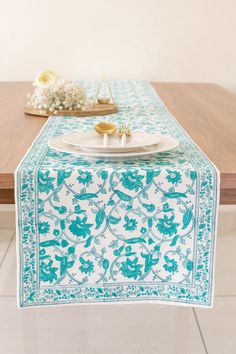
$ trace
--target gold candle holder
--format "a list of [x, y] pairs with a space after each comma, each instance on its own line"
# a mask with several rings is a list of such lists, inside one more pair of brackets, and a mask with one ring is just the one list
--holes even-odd
[[110, 99], [108, 98], [98, 98], [97, 100], [98, 104], [109, 104], [110, 103]]

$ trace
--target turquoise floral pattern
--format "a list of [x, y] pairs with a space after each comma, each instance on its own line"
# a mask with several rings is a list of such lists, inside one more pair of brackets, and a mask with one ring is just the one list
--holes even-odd
[[84, 238], [89, 235], [91, 234], [91, 230], [90, 230], [93, 225], [88, 223], [87, 222], [87, 217], [80, 218], [79, 216], [76, 216], [76, 219], [71, 221], [71, 223], [69, 227], [69, 229], [74, 235], [79, 237], [80, 236]]
[[57, 280], [57, 275], [56, 273], [58, 269], [59, 268], [53, 267], [53, 261], [51, 260], [47, 263], [43, 261], [42, 261], [40, 265], [40, 279], [44, 282], [48, 282], [52, 283], [55, 280]]
[[120, 270], [124, 276], [128, 278], [132, 278], [136, 279], [140, 276], [142, 275], [141, 269], [143, 266], [142, 264], [138, 264], [138, 259], [137, 257], [133, 260], [132, 260], [129, 258], [127, 258], [125, 262], [121, 262], [122, 266], [121, 266]]
[[152, 213], [155, 209], [155, 205], [153, 204], [148, 204], [144, 203], [142, 204], [143, 206], [147, 211], [147, 212]]
[[[119, 106], [119, 112], [108, 117], [118, 125], [125, 121], [131, 124], [134, 130], [158, 131], [165, 135], [172, 135], [180, 141], [179, 147], [174, 150], [143, 158], [128, 160], [87, 159], [82, 157], [53, 150], [47, 144], [50, 138], [70, 131], [91, 130], [101, 117], [91, 117], [82, 120], [75, 117], [53, 117], [48, 119], [43, 129], [16, 172], [16, 187], [18, 223], [19, 305], [24, 307], [79, 303], [130, 302], [154, 301], [203, 306], [212, 306], [212, 288], [215, 236], [215, 225], [218, 194], [218, 173], [210, 162], [190, 139], [171, 115], [149, 84], [135, 81], [112, 81], [111, 85], [116, 101]], [[89, 97], [94, 98], [98, 83], [94, 81], [81, 81]]]
[[181, 173], [179, 171], [171, 170], [167, 169], [168, 174], [166, 178], [168, 182], [169, 182], [176, 185], [181, 182]]
[[170, 259], [167, 255], [164, 257], [166, 262], [164, 265], [164, 269], [169, 272], [172, 273], [173, 273], [177, 272], [178, 268], [178, 266], [177, 262], [173, 259]]
[[93, 271], [94, 267], [94, 264], [90, 261], [89, 260], [85, 261], [81, 256], [80, 261], [83, 264], [78, 268], [82, 271], [81, 272], [86, 274], [89, 273], [89, 274]]
[[90, 172], [86, 172], [82, 170], [78, 170], [78, 175], [77, 180], [78, 180], [80, 184], [81, 183], [88, 186], [92, 181], [92, 174]]
[[161, 234], [165, 235], [172, 236], [172, 235], [177, 233], [177, 228], [180, 224], [174, 222], [174, 215], [173, 215], [169, 217], [165, 214], [163, 218], [159, 218], [158, 220], [160, 221], [157, 223], [157, 228]]
[[192, 271], [193, 267], [193, 262], [189, 260], [186, 265], [187, 270]]
[[131, 190], [135, 190], [137, 192], [138, 190], [143, 188], [143, 184], [142, 179], [145, 177], [141, 175], [139, 175], [137, 170], [133, 170], [135, 171], [122, 172], [121, 174], [122, 176], [120, 180], [124, 188], [133, 191]]
[[134, 231], [137, 227], [137, 221], [135, 219], [131, 218], [130, 219], [127, 215], [125, 218], [126, 223], [124, 225], [125, 230], [128, 231]]
[[53, 181], [56, 179], [49, 176], [50, 172], [50, 171], [43, 172], [39, 171], [38, 174], [38, 184], [39, 190], [41, 193], [46, 192], [44, 193], [49, 194], [54, 188]]
[[38, 226], [39, 233], [42, 234], [47, 234], [49, 232], [50, 228], [50, 224], [47, 222], [40, 222]]

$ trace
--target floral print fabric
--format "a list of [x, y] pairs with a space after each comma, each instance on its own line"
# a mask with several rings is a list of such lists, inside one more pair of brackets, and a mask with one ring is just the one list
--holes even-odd
[[[16, 184], [18, 256], [18, 302], [21, 307], [61, 304], [148, 301], [201, 306], [212, 306], [215, 237], [218, 196], [218, 172], [212, 164], [191, 140], [171, 115], [151, 86], [147, 82], [125, 81], [115, 81], [111, 83], [114, 96], [119, 106], [119, 112], [108, 118], [117, 124], [128, 122], [133, 129], [143, 129], [147, 131], [157, 131], [165, 135], [171, 135], [180, 141], [180, 146], [175, 150], [148, 157], [129, 160], [120, 160], [90, 159], [56, 151], [48, 147], [47, 143], [50, 137], [60, 135], [72, 130], [91, 130], [101, 117], [78, 118], [74, 117], [51, 117], [48, 121], [16, 171]], [[80, 82], [92, 98], [96, 90], [97, 82], [91, 81]]]

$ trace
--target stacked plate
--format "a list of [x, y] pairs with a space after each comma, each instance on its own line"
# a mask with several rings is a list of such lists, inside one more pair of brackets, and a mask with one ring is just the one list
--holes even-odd
[[51, 138], [49, 142], [49, 146], [57, 150], [85, 156], [96, 157], [123, 157], [144, 156], [174, 149], [179, 145], [179, 142], [171, 137], [163, 136], [157, 133], [152, 134], [152, 133], [138, 131], [134, 131], [130, 137], [127, 137], [126, 142], [124, 146], [121, 145], [121, 139], [117, 134], [109, 136], [108, 145], [105, 147], [103, 143], [103, 136], [95, 132], [75, 132], [59, 136], [55, 138]]

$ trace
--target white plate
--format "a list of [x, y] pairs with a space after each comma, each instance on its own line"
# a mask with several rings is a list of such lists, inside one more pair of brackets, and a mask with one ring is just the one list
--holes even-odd
[[103, 136], [95, 132], [77, 132], [66, 134], [62, 138], [65, 143], [81, 148], [79, 149], [93, 150], [97, 152], [124, 152], [133, 151], [138, 149], [142, 147], [154, 145], [158, 144], [160, 140], [160, 135], [157, 133], [153, 134], [145, 132], [136, 131], [132, 133], [131, 137], [127, 137], [127, 140], [125, 146], [121, 147], [121, 141], [120, 137], [116, 134], [109, 137], [108, 144], [107, 148], [103, 146]]
[[120, 158], [125, 159], [127, 158], [143, 156], [155, 154], [161, 152], [168, 151], [176, 148], [180, 144], [177, 140], [171, 137], [163, 136], [160, 137], [160, 142], [158, 145], [154, 145], [149, 147], [144, 147], [132, 152], [120, 153], [98, 152], [89, 152], [77, 147], [70, 145], [66, 144], [63, 140], [63, 136], [58, 136], [49, 140], [48, 145], [55, 150], [63, 152], [70, 153], [77, 155], [95, 158], [104, 158], [102, 157], [110, 158], [114, 158], [118, 159]]

